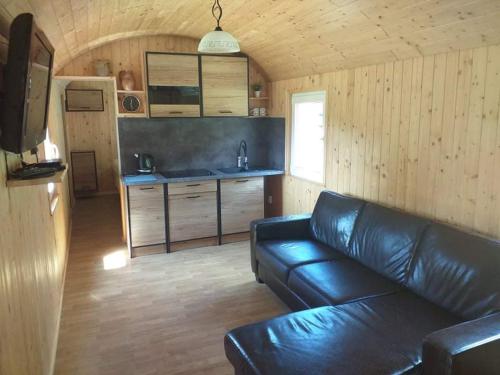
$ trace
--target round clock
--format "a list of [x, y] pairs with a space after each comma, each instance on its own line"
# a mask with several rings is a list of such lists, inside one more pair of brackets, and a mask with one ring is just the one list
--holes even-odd
[[141, 103], [140, 98], [134, 95], [125, 95], [122, 99], [122, 106], [126, 112], [136, 112], [139, 110]]

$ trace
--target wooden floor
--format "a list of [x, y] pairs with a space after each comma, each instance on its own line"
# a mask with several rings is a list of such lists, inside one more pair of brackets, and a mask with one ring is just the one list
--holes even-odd
[[73, 233], [64, 295], [63, 310], [56, 364], [56, 374], [218, 374], [232, 374], [232, 368], [225, 358], [223, 346], [224, 333], [232, 328], [285, 313], [287, 309], [266, 286], [257, 284], [250, 269], [248, 242], [181, 251], [173, 253], [126, 259], [126, 247], [120, 240], [119, 200], [114, 195], [78, 201], [73, 220]]

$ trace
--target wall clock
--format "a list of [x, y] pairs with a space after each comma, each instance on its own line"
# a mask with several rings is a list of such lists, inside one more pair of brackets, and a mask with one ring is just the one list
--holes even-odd
[[139, 111], [141, 105], [141, 101], [139, 97], [134, 95], [124, 95], [122, 99], [122, 105], [123, 109], [127, 112], [134, 112], [134, 113]]

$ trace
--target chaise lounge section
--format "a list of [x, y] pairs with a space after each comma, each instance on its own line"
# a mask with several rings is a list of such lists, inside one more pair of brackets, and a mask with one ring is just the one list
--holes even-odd
[[225, 336], [225, 353], [238, 374], [369, 374], [422, 373], [429, 374], [496, 373], [500, 367], [500, 243], [474, 235], [412, 215], [358, 199], [324, 191], [320, 196], [312, 214], [260, 220], [251, 224], [251, 265], [258, 281], [266, 283], [294, 312], [266, 321], [234, 329]]

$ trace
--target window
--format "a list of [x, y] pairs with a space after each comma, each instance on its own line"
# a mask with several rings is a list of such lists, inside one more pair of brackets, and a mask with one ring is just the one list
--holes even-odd
[[292, 95], [292, 126], [291, 157], [290, 172], [294, 176], [324, 184], [325, 142], [325, 98], [326, 94], [323, 92], [316, 92], [298, 93]]

